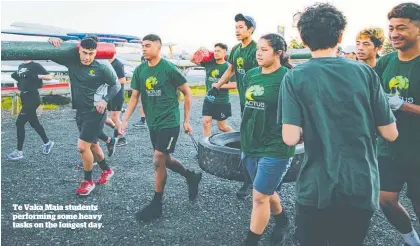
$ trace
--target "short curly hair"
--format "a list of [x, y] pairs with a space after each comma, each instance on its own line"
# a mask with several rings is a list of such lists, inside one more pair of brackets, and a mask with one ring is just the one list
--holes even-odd
[[370, 39], [373, 43], [376, 48], [382, 46], [384, 42], [385, 38], [384, 32], [382, 28], [365, 28], [358, 33], [356, 39]]
[[297, 25], [302, 40], [310, 49], [312, 51], [331, 48], [335, 47], [338, 43], [339, 39], [346, 27], [347, 23], [346, 17], [333, 5], [326, 3], [318, 3], [306, 8], [303, 12], [299, 12], [294, 15], [294, 17], [299, 19]]
[[403, 3], [396, 6], [388, 13], [388, 20], [389, 20], [393, 18], [406, 18], [416, 22], [418, 24], [420, 24], [420, 5], [415, 3], [409, 3]]

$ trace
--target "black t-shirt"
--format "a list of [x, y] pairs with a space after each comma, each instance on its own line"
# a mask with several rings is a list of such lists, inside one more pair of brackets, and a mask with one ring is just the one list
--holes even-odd
[[[39, 75], [47, 75], [49, 74], [43, 66], [38, 63], [32, 61], [29, 63], [23, 63], [18, 66], [18, 71], [13, 73], [11, 77], [18, 81], [18, 89], [22, 92], [37, 92], [38, 89], [42, 87], [42, 80], [37, 77]], [[26, 78], [20, 78], [19, 75], [25, 73], [27, 74]]]
[[115, 71], [117, 75], [118, 79], [124, 78], [125, 77], [124, 66], [119, 60], [115, 58], [112, 62], [111, 64]]
[[[124, 65], [121, 61], [116, 58], [111, 62], [111, 64], [115, 71], [117, 75], [118, 79], [124, 78], [125, 76]], [[124, 90], [124, 86], [125, 85], [121, 84], [121, 90]]]

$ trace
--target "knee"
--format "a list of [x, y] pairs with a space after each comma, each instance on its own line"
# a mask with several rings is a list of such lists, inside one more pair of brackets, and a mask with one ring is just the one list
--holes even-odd
[[121, 113], [117, 112], [111, 112], [111, 118], [114, 123], [118, 121], [119, 121], [119, 114]]
[[210, 127], [212, 122], [212, 120], [210, 119], [203, 119], [203, 127]]
[[225, 132], [229, 131], [229, 127], [225, 124], [218, 124], [218, 126], [219, 130]]
[[163, 168], [165, 167], [166, 159], [166, 154], [159, 151], [155, 151], [154, 154], [154, 164], [155, 170], [157, 170], [163, 167]]
[[79, 144], [78, 146], [78, 150], [80, 154], [83, 154], [87, 152], [87, 151], [91, 151], [91, 147], [89, 146]]
[[381, 196], [379, 200], [379, 203], [382, 210], [387, 210], [391, 208], [399, 206], [398, 205], [398, 198], [393, 198]]
[[270, 196], [265, 195], [261, 194], [255, 194], [255, 193], [254, 191], [253, 200], [253, 204], [258, 206], [266, 204], [268, 204], [270, 200]]
[[29, 121], [29, 122], [32, 128], [33, 127], [34, 128], [40, 126], [40, 124], [38, 120], [31, 120], [33, 121]]

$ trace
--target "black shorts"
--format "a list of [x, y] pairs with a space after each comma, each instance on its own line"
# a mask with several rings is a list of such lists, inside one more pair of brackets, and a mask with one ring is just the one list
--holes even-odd
[[106, 117], [106, 112], [102, 113], [104, 114], [99, 114], [96, 110], [94, 111], [81, 111], [77, 110], [76, 113], [76, 122], [78, 127], [79, 133], [79, 139], [90, 143], [94, 143], [98, 142], [98, 137], [101, 133], [103, 130]]
[[114, 98], [110, 101], [108, 103], [107, 107], [108, 111], [121, 111], [122, 109], [125, 98], [125, 92], [124, 87], [125, 86], [121, 85], [121, 89]]
[[379, 157], [378, 161], [380, 180], [381, 191], [394, 192], [400, 192], [402, 189], [404, 184], [407, 183], [407, 196], [412, 199], [420, 199], [420, 160], [414, 161], [400, 161], [396, 159], [389, 157]]
[[150, 130], [150, 136], [151, 140], [154, 150], [157, 150], [163, 153], [173, 153], [175, 149], [175, 147], [179, 134], [180, 130], [180, 126], [177, 127], [159, 130]]
[[295, 223], [296, 227], [296, 233], [300, 246], [323, 246], [327, 245], [332, 246], [362, 246], [370, 225], [373, 212], [374, 211], [355, 208], [339, 206], [331, 207], [323, 209], [318, 209], [315, 207], [296, 204], [296, 219]]
[[221, 121], [225, 120], [231, 116], [232, 116], [231, 105], [230, 103], [226, 104], [218, 104], [212, 103], [206, 100], [204, 100], [202, 114], [204, 116], [210, 116], [214, 119], [220, 121]]

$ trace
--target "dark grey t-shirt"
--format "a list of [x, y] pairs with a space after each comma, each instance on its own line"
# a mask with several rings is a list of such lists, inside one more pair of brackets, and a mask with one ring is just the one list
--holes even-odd
[[118, 79], [116, 74], [108, 60], [94, 60], [93, 63], [87, 66], [82, 64], [79, 57], [76, 54], [75, 56], [66, 60], [54, 60], [54, 61], [67, 67], [69, 74], [71, 86], [73, 108], [84, 111], [95, 109], [95, 101], [97, 101], [107, 94], [108, 86], [116, 85]]

